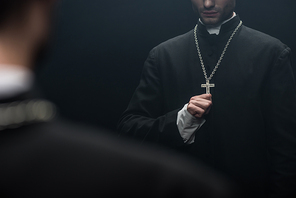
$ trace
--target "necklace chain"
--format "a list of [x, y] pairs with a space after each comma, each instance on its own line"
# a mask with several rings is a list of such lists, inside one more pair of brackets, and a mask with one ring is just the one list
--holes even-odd
[[55, 105], [48, 101], [44, 100], [25, 100], [27, 101], [14, 102], [12, 103], [0, 104], [0, 131], [10, 128], [17, 128], [22, 126], [31, 124], [35, 123], [48, 122], [52, 120], [55, 117], [56, 113], [56, 109]]
[[196, 46], [201, 65], [206, 81], [210, 81], [213, 77], [215, 73], [220, 65], [223, 59], [228, 47], [234, 36], [238, 30], [242, 25], [242, 21], [241, 20], [239, 24], [236, 28], [230, 37], [220, 57], [220, 58], [217, 63], [210, 76], [208, 78], [207, 73], [204, 64], [199, 45], [197, 35], [197, 29], [198, 25], [195, 26], [194, 30], [194, 34]]

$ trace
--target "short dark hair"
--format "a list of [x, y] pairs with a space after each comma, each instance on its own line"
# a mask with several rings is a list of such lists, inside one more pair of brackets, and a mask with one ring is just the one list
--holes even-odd
[[1, 28], [3, 24], [7, 19], [15, 14], [17, 14], [21, 12], [26, 6], [29, 3], [33, 1], [34, 0], [0, 0], [0, 28]]

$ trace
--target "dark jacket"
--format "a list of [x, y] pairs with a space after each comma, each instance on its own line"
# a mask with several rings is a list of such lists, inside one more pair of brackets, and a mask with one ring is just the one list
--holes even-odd
[[[197, 53], [193, 30], [161, 44], [152, 50], [144, 66], [142, 77], [139, 85], [135, 92], [127, 109], [124, 113], [118, 127], [121, 134], [135, 137], [143, 141], [152, 141], [187, 152], [218, 170], [224, 172], [244, 187], [251, 197], [257, 195], [264, 197], [268, 195], [281, 197], [292, 193], [296, 186], [296, 88], [290, 60], [290, 49], [278, 40], [255, 30], [242, 26], [235, 35], [216, 73], [210, 83], [215, 83], [215, 88], [211, 89], [213, 104], [209, 115], [205, 116], [206, 122], [196, 134], [195, 143], [189, 146], [184, 144], [176, 125], [177, 112], [194, 96], [205, 93], [205, 89], [201, 87], [205, 80]], [[218, 36], [209, 34], [204, 26], [199, 23], [198, 30], [198, 37], [207, 72], [209, 76], [216, 64], [230, 36], [241, 20], [237, 17], [223, 25]]]

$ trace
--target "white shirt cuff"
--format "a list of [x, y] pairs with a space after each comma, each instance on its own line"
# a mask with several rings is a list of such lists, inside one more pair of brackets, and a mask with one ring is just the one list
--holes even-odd
[[183, 108], [178, 113], [177, 119], [177, 123], [178, 129], [180, 134], [183, 139], [184, 143], [189, 144], [190, 144], [194, 143], [195, 139], [195, 132], [201, 128], [201, 126], [207, 121], [204, 119], [199, 119], [190, 114], [187, 110], [187, 108], [188, 104], [185, 104]]

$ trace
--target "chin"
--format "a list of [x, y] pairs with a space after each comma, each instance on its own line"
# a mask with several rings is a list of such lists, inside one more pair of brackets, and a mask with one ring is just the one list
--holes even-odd
[[220, 20], [216, 18], [205, 18], [207, 19], [203, 18], [202, 21], [205, 25], [214, 25], [212, 26], [219, 24], [220, 22]]

